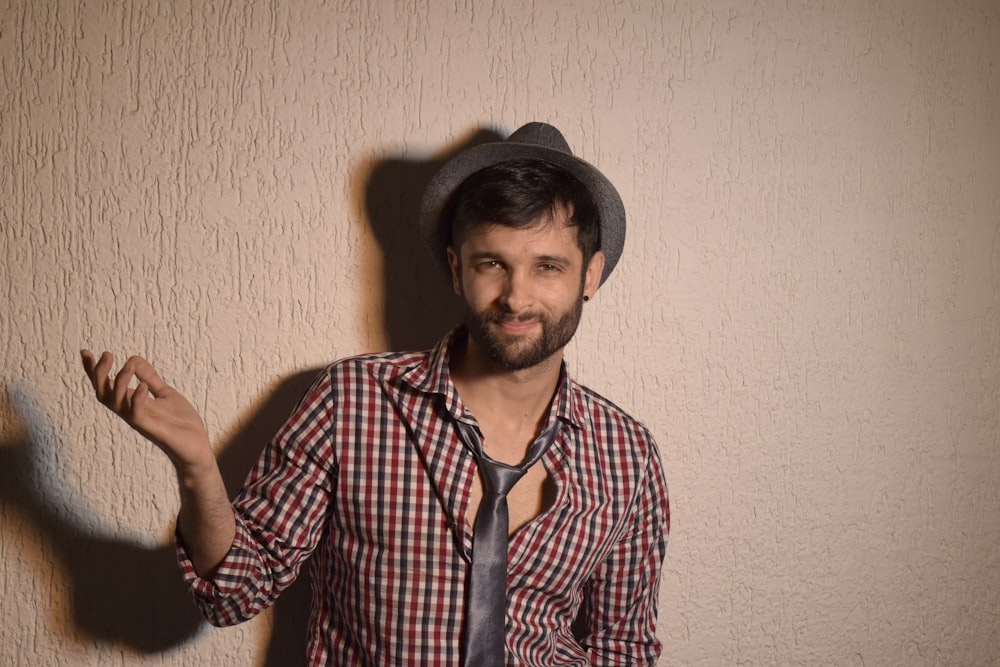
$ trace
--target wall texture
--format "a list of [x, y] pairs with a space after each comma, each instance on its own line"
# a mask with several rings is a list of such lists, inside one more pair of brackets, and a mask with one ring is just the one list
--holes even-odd
[[454, 308], [417, 248], [413, 206], [428, 175], [452, 150], [537, 118], [558, 124], [578, 153], [600, 165], [620, 187], [631, 218], [624, 262], [595, 300], [569, 353], [573, 372], [645, 421], [659, 437], [671, 486], [674, 520], [661, 606], [663, 665], [986, 665], [1000, 659], [1000, 11], [995, 1], [807, 0], [393, 1], [0, 0], [0, 350], [0, 665], [287, 664], [303, 646], [302, 587], [266, 616], [236, 629], [203, 627], [179, 586], [170, 545], [177, 496], [168, 463], [92, 401], [76, 356], [81, 345], [147, 355], [204, 411], [232, 488], [317, 366], [362, 351], [426, 345], [449, 326]]

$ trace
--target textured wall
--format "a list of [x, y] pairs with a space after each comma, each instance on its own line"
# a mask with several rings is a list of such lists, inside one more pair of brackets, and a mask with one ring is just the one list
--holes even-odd
[[0, 3], [0, 284], [6, 302], [0, 325], [0, 665], [281, 664], [302, 647], [302, 589], [267, 616], [238, 629], [214, 630], [201, 626], [178, 583], [169, 543], [177, 495], [167, 462], [92, 403], [75, 353], [83, 345], [148, 355], [204, 412], [233, 486], [317, 366], [351, 353], [428, 343], [448, 326], [454, 311], [416, 246], [412, 206], [429, 173], [451, 150], [535, 118], [557, 123], [579, 153], [600, 165], [621, 188], [631, 222], [623, 264], [591, 305], [569, 356], [575, 373], [644, 420], [659, 437], [673, 494], [674, 521], [661, 607], [662, 664], [982, 665], [1000, 660], [1000, 17], [996, 2], [652, 0], [625, 2], [440, 1], [266, 2], [8, 0]]

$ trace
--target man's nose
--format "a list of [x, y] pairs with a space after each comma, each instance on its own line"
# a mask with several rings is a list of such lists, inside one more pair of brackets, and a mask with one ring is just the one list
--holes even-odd
[[501, 303], [512, 313], [518, 313], [528, 308], [532, 303], [530, 278], [524, 271], [518, 270], [512, 270], [508, 273], [504, 282], [503, 289], [500, 299]]

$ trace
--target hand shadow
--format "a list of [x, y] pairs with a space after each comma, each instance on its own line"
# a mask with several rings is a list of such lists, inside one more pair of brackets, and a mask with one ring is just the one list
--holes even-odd
[[[60, 502], [53, 462], [61, 447], [46, 416], [26, 389], [7, 387], [7, 413], [14, 417], [16, 436], [0, 445], [0, 500], [30, 521], [46, 550], [45, 562], [54, 561], [65, 570], [74, 632], [100, 640], [118, 642], [143, 653], [162, 651], [195, 634], [202, 623], [176, 571], [176, 563], [171, 546], [152, 548], [98, 534], [97, 530], [85, 527], [88, 522], [68, 503]], [[56, 601], [43, 600], [39, 605], [54, 609], [62, 606]]]
[[[173, 543], [154, 548], [100, 534], [80, 513], [65, 508], [56, 479], [50, 476], [60, 444], [49, 419], [29, 391], [20, 386], [5, 388], [9, 406], [0, 412], [13, 415], [20, 425], [11, 441], [0, 443], [0, 500], [26, 518], [67, 575], [73, 627], [69, 631], [91, 639], [123, 645], [144, 654], [161, 653], [181, 644], [197, 634], [204, 625], [177, 571]], [[496, 132], [481, 129], [440, 157], [426, 161], [383, 159], [371, 162], [365, 173], [354, 177], [363, 185], [364, 211], [383, 255], [382, 274], [383, 298], [370, 301], [383, 311], [362, 313], [362, 321], [377, 322], [380, 318], [392, 350], [428, 348], [460, 318], [458, 303], [423, 249], [417, 221], [421, 196], [431, 177], [452, 154], [473, 145], [502, 139]], [[293, 374], [268, 393], [242, 428], [221, 447], [218, 458], [227, 489], [235, 495], [267, 440], [278, 430], [321, 369], [313, 369]], [[264, 665], [271, 666], [305, 663], [309, 608], [309, 573], [306, 565], [297, 580], [275, 603]], [[362, 267], [362, 271], [372, 272], [375, 267]]]
[[[0, 499], [31, 523], [51, 559], [65, 570], [73, 627], [67, 631], [97, 640], [119, 644], [144, 654], [160, 653], [181, 644], [197, 634], [204, 624], [180, 577], [173, 543], [153, 548], [98, 533], [80, 512], [68, 508], [58, 490], [54, 459], [61, 446], [48, 417], [26, 389], [8, 387], [6, 412], [15, 418], [14, 438], [0, 444]], [[316, 369], [296, 374], [280, 383], [244, 426], [222, 449], [218, 461], [228, 490], [238, 490], [267, 439], [280, 427], [320, 370]], [[299, 578], [274, 605], [272, 630], [265, 665], [304, 664], [308, 610], [308, 573], [304, 567]]]

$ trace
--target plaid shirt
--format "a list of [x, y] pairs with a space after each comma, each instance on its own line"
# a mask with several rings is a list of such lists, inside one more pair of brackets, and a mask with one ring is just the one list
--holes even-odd
[[[181, 543], [178, 548], [182, 571], [204, 616], [216, 626], [244, 622], [269, 606], [292, 581], [309, 555], [313, 589], [308, 652], [309, 664], [364, 665], [459, 665], [466, 580], [473, 534], [465, 519], [477, 463], [460, 437], [454, 421], [476, 422], [463, 405], [448, 372], [448, 348], [461, 328], [429, 352], [369, 355], [340, 361], [323, 372], [259, 459], [234, 507], [238, 533], [231, 550], [211, 580], [197, 577]], [[562, 422], [558, 438], [541, 460], [558, 490], [554, 504], [512, 536], [509, 546], [507, 664], [536, 666], [654, 664], [661, 648], [655, 633], [657, 596], [669, 522], [667, 494], [658, 451], [647, 430], [608, 401], [569, 379], [565, 370], [548, 419]]]

